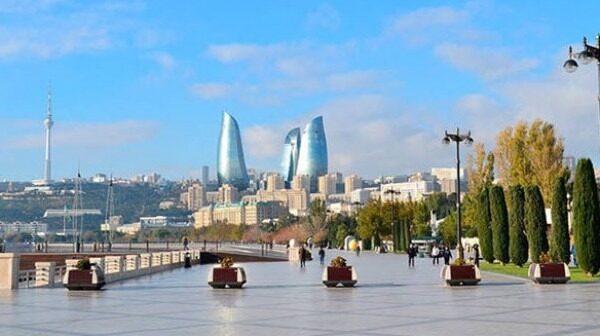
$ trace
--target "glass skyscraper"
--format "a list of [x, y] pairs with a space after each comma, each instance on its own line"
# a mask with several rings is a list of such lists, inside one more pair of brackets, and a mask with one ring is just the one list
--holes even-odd
[[301, 142], [301, 135], [300, 128], [295, 128], [289, 131], [285, 139], [283, 151], [282, 164], [282, 174], [286, 182], [291, 182], [293, 178], [296, 174], [298, 163], [299, 153]]
[[245, 190], [248, 186], [249, 182], [240, 134], [239, 127], [236, 120], [230, 114], [223, 112], [222, 128], [219, 139], [217, 165], [217, 174], [219, 185], [229, 184], [234, 186], [240, 190]]
[[297, 168], [296, 175], [309, 175], [310, 179], [310, 192], [315, 192], [317, 189], [318, 177], [324, 175], [328, 172], [328, 162], [327, 145], [322, 115], [313, 119], [305, 128], [301, 137], [301, 143]]

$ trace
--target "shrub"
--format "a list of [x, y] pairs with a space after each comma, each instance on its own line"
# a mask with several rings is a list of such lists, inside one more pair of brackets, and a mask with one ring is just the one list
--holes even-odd
[[524, 214], [524, 204], [525, 200], [523, 188], [519, 185], [509, 187], [509, 200], [510, 204], [509, 221], [509, 252], [511, 261], [516, 265], [521, 266], [527, 262], [528, 258], [528, 244], [525, 227]]
[[494, 261], [492, 232], [490, 224], [490, 219], [489, 196], [488, 189], [484, 188], [478, 196], [477, 203], [477, 219], [478, 223], [477, 228], [482, 258], [491, 263]]
[[547, 229], [547, 224], [543, 199], [539, 187], [536, 185], [525, 186], [524, 192], [525, 194], [525, 225], [527, 232], [529, 246], [529, 250], [532, 261], [536, 263], [539, 262], [539, 256], [544, 252], [548, 252], [548, 243], [546, 231]]
[[552, 209], [551, 207], [552, 226], [551, 245], [550, 247], [551, 255], [554, 261], [559, 262], [569, 263], [570, 259], [570, 241], [568, 223], [567, 194], [564, 176], [559, 176], [555, 181], [553, 188]]
[[493, 239], [493, 250], [494, 258], [504, 264], [509, 262], [509, 239], [508, 216], [504, 192], [501, 186], [495, 185], [490, 187], [489, 191], [491, 223]]
[[580, 159], [577, 164], [574, 184], [573, 189], [573, 211], [574, 219], [573, 226], [577, 259], [579, 266], [587, 273], [591, 275], [598, 273], [600, 266], [600, 208], [598, 200], [598, 192], [592, 163], [590, 159]]

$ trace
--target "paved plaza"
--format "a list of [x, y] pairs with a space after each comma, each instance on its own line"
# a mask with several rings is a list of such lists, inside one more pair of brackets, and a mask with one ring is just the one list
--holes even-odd
[[[207, 273], [211, 265], [196, 266], [192, 269], [181, 269], [109, 285], [102, 292], [68, 292], [64, 289], [25, 289], [14, 291], [0, 291], [0, 335], [294, 335], [466, 335], [600, 335], [600, 284], [579, 284], [540, 286], [518, 279], [485, 273], [479, 286], [468, 288], [445, 288], [439, 278], [440, 266], [431, 266], [431, 259], [417, 259], [416, 269], [408, 269], [405, 256], [363, 254], [359, 257], [342, 253], [357, 268], [359, 279], [358, 287], [327, 289], [321, 283], [322, 268], [317, 261], [309, 262], [304, 270], [296, 264], [285, 262], [241, 264], [246, 268], [249, 281], [243, 290], [214, 290], [207, 286]], [[336, 255], [336, 251], [328, 251], [327, 260]]]

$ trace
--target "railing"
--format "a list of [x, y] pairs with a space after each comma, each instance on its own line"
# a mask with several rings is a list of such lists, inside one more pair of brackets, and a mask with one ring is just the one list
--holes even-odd
[[35, 287], [36, 283], [36, 270], [22, 270], [20, 271], [19, 272], [19, 288], [26, 288]]
[[[94, 258], [90, 258], [90, 261], [102, 267], [104, 271], [107, 282], [117, 281], [158, 272], [180, 266], [185, 260], [186, 253], [189, 253], [192, 263], [199, 263], [201, 254], [200, 250], [193, 250], [134, 254], [123, 256], [110, 256]], [[73, 259], [65, 259], [65, 265], [56, 266], [55, 262], [35, 262], [36, 269], [32, 270], [23, 270], [19, 272], [19, 288], [48, 287], [54, 287], [61, 284], [64, 276], [68, 268], [75, 268], [79, 260]]]

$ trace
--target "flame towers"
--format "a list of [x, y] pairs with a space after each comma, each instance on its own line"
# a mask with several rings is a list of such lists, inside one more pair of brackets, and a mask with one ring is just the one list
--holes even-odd
[[299, 153], [301, 142], [301, 135], [300, 128], [295, 128], [289, 131], [285, 139], [283, 152], [282, 165], [282, 174], [286, 182], [291, 182], [296, 173], [298, 165]]
[[317, 185], [318, 177], [327, 173], [328, 169], [328, 164], [327, 145], [322, 115], [315, 118], [305, 127], [300, 140], [301, 145], [300, 146], [296, 175], [309, 175], [310, 179], [310, 191], [313, 192], [317, 190]]
[[219, 185], [228, 184], [232, 185], [241, 190], [248, 188], [249, 180], [246, 167], [238, 123], [230, 114], [223, 112], [222, 126], [219, 139], [217, 163], [217, 174]]

